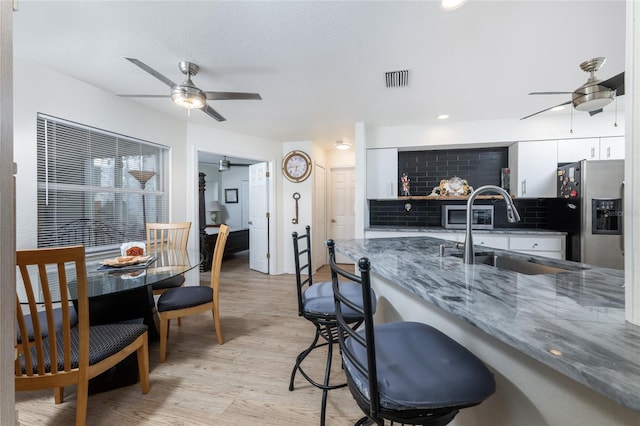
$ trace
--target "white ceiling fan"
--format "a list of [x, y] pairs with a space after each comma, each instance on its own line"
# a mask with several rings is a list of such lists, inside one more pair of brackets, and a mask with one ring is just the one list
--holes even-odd
[[190, 77], [197, 75], [199, 69], [198, 65], [191, 62], [182, 61], [178, 63], [179, 68], [182, 73], [186, 75], [186, 80], [179, 84], [177, 84], [157, 71], [140, 61], [133, 58], [124, 58], [166, 84], [171, 88], [170, 94], [166, 95], [151, 95], [147, 94], [119, 95], [125, 97], [165, 98], [170, 97], [174, 103], [188, 109], [200, 109], [208, 115], [220, 122], [227, 120], [211, 107], [207, 104], [207, 100], [262, 100], [259, 93], [232, 92], [204, 91], [195, 86]]
[[583, 111], [587, 112], [592, 116], [601, 112], [605, 106], [612, 102], [616, 96], [620, 96], [624, 95], [624, 71], [621, 73], [604, 81], [597, 79], [595, 74], [606, 61], [605, 57], [597, 57], [581, 63], [580, 67], [583, 71], [587, 72], [591, 75], [586, 82], [572, 92], [532, 92], [528, 95], [545, 95], [568, 94], [572, 94], [572, 100], [545, 109], [521, 118], [523, 120], [558, 107], [570, 104], [578, 111]]

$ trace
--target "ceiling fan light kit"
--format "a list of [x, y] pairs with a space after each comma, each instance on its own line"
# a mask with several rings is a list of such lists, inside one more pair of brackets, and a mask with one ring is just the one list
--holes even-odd
[[230, 170], [230, 162], [225, 158], [220, 160], [219, 162], [219, 166], [218, 171], [221, 172], [227, 171]]
[[459, 8], [464, 4], [466, 0], [441, 0], [440, 5], [442, 10], [449, 11], [454, 10]]
[[171, 91], [171, 98], [174, 103], [190, 110], [195, 108], [199, 109], [204, 107], [206, 103], [206, 97], [201, 90], [195, 87], [186, 86], [183, 82], [183, 85], [173, 87]]
[[335, 144], [336, 149], [341, 150], [347, 150], [351, 148], [351, 146], [349, 143], [342, 141], [344, 140], [338, 140], [340, 141], [336, 141]]
[[572, 102], [576, 110], [586, 112], [590, 112], [599, 110], [611, 103], [615, 96], [615, 91], [597, 85], [589, 87], [589, 89], [595, 89], [594, 91], [590, 90], [590, 93], [584, 94], [585, 95], [574, 94]]

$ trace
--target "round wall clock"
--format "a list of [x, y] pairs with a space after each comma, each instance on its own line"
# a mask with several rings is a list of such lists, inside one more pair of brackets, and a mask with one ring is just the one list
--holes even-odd
[[282, 168], [284, 176], [289, 180], [293, 182], [301, 182], [307, 179], [310, 175], [312, 166], [310, 157], [305, 152], [294, 150], [285, 155], [283, 162]]

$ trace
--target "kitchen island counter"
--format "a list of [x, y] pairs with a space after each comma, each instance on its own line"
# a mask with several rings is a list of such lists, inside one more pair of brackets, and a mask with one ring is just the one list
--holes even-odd
[[[425, 237], [336, 240], [336, 251], [354, 260], [367, 256], [371, 261], [373, 286], [380, 297], [382, 293], [391, 306], [386, 310], [393, 313], [382, 321], [398, 319], [412, 320], [411, 305], [417, 300], [419, 309], [438, 307], [434, 316], [445, 310], [444, 324], [460, 321], [452, 332], [456, 339], [465, 339], [465, 333], [456, 334], [459, 329], [472, 329], [463, 345], [473, 343], [477, 337], [488, 340], [488, 346], [497, 346], [493, 338], [553, 369], [550, 376], [558, 372], [615, 402], [622, 412], [613, 417], [608, 413], [609, 424], [640, 424], [640, 328], [624, 320], [624, 271], [602, 268], [571, 262], [515, 253], [496, 249], [486, 249], [494, 253], [535, 260], [560, 267], [571, 267], [576, 271], [541, 275], [526, 275], [481, 264], [464, 265], [461, 258], [454, 256], [462, 251], [448, 248], [444, 257], [438, 256], [441, 239]], [[480, 354], [481, 357], [510, 383], [517, 385], [518, 379], [509, 377], [497, 360]], [[384, 295], [386, 290], [399, 287], [403, 303], [393, 303], [393, 296]], [[526, 391], [520, 390], [533, 405], [538, 405]], [[573, 386], [570, 381], [562, 389]], [[608, 406], [601, 411], [613, 410]], [[589, 400], [585, 406], [594, 405]]]

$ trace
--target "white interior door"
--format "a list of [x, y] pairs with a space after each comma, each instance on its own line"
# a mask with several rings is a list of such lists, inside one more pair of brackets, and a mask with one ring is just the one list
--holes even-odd
[[312, 239], [313, 267], [316, 270], [327, 263], [327, 249], [325, 244], [326, 238], [326, 169], [316, 164], [314, 164], [314, 173], [313, 214]]
[[[353, 239], [355, 236], [355, 181], [356, 177], [354, 168], [341, 168], [339, 169], [333, 169], [331, 173], [332, 206], [331, 211], [331, 225], [329, 228], [329, 238], [337, 240], [342, 239]], [[353, 261], [343, 256], [336, 252], [336, 263], [353, 263]]]
[[249, 257], [250, 265], [250, 269], [265, 273], [269, 273], [269, 220], [267, 216], [269, 212], [268, 197], [269, 183], [267, 175], [268, 169], [268, 163], [264, 162], [249, 166], [249, 196], [250, 200], [249, 205], [249, 242], [250, 252]]

